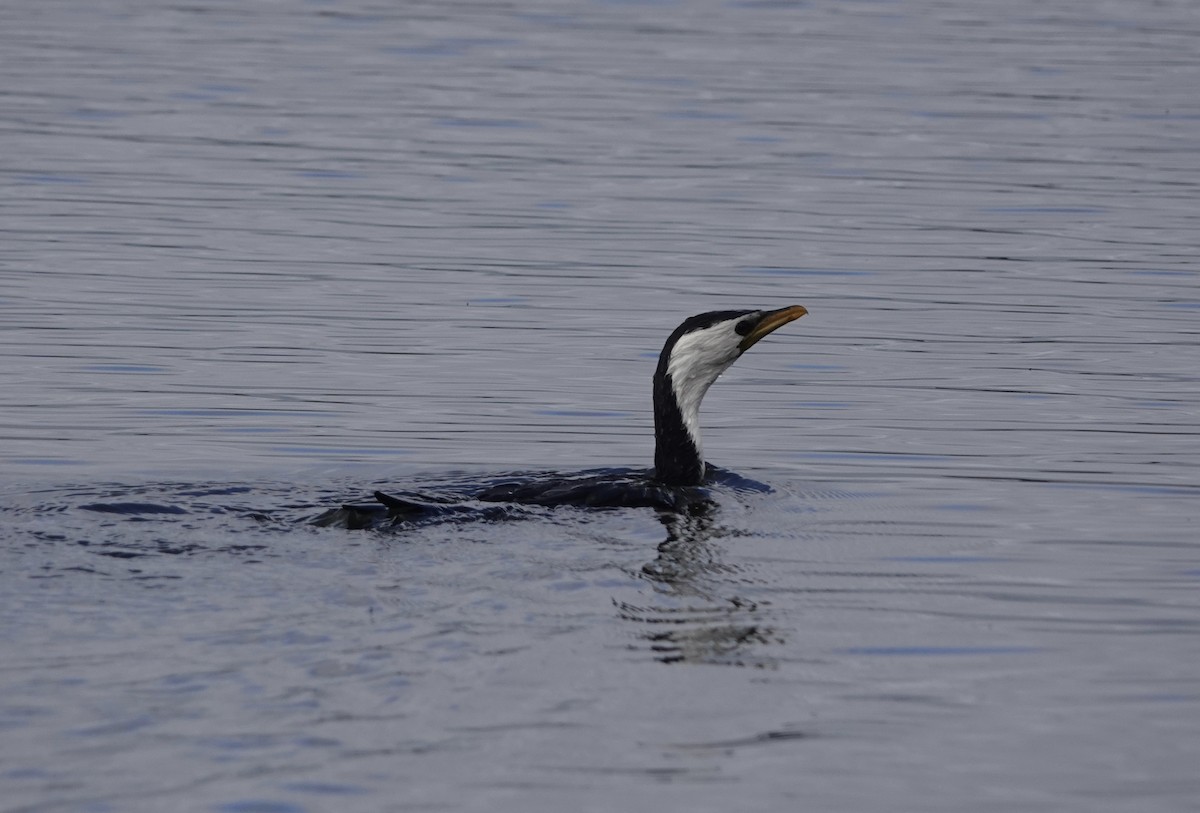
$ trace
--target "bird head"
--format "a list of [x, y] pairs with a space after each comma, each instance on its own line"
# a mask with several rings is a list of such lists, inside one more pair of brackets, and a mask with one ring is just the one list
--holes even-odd
[[693, 316], [684, 321], [669, 337], [660, 356], [658, 373], [669, 375], [677, 398], [685, 394], [694, 396], [697, 407], [707, 388], [748, 349], [774, 330], [806, 314], [805, 307], [796, 305], [774, 310], [714, 311]]
[[698, 454], [700, 450], [698, 416], [700, 403], [712, 383], [747, 350], [772, 331], [808, 313], [804, 307], [795, 305], [775, 310], [713, 311], [688, 318], [671, 334], [661, 353], [655, 379], [656, 416], [675, 410]]

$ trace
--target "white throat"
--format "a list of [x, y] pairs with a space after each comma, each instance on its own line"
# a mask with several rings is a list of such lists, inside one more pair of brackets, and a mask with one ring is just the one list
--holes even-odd
[[737, 345], [741, 337], [734, 330], [735, 321], [721, 323], [689, 333], [679, 339], [672, 351], [667, 370], [684, 425], [698, 452], [703, 456], [699, 424], [699, 408], [708, 389], [717, 379], [742, 354]]

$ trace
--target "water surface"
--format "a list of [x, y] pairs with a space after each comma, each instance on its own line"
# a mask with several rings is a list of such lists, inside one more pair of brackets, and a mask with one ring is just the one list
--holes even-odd
[[[1189, 3], [1018, 4], [713, 2], [330, 3], [146, 5], [109, 0], [74, 7], [26, 2], [6, 9], [0, 31], [9, 80], [0, 94], [0, 615], [0, 806], [7, 811], [632, 810], [1190, 810], [1199, 796], [1200, 476], [1200, 281], [1196, 267], [1200, 20]], [[660, 345], [679, 320], [703, 310], [798, 304], [811, 313], [758, 345], [711, 390], [704, 413], [707, 458], [772, 486], [770, 494], [720, 493], [713, 512], [671, 519], [643, 510], [531, 510], [514, 522], [445, 524], [393, 535], [310, 528], [308, 517], [379, 487], [465, 483], [498, 473], [649, 464], [649, 380]]]

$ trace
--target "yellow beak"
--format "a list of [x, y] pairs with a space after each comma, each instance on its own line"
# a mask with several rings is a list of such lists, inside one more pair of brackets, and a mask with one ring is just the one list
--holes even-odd
[[742, 339], [738, 346], [742, 352], [747, 350], [761, 339], [778, 328], [807, 314], [807, 310], [803, 306], [795, 305], [768, 312], [763, 316], [755, 327]]

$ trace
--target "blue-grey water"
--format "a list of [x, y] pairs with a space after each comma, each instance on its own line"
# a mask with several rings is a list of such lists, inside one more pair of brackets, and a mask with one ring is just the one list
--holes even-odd
[[[4, 813], [420, 811], [1182, 811], [1200, 809], [1200, 8], [1188, 1], [947, 3], [936, 0], [593, 2], [17, 2], [0, 9], [0, 808]], [[649, 380], [660, 344], [681, 318], [707, 309], [796, 304], [811, 312], [752, 349], [710, 392], [703, 415], [708, 459], [773, 487], [770, 493], [721, 492], [711, 514], [668, 521], [647, 510], [538, 509], [510, 522], [442, 524], [394, 534], [309, 527], [308, 517], [376, 489], [466, 483], [498, 473], [650, 464]]]

